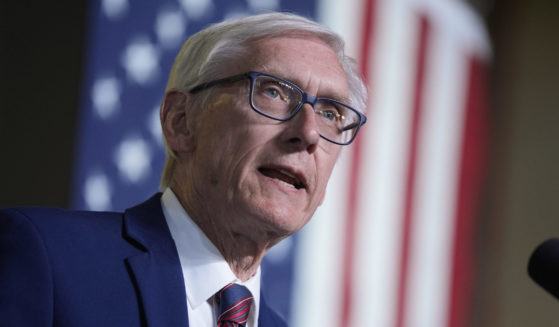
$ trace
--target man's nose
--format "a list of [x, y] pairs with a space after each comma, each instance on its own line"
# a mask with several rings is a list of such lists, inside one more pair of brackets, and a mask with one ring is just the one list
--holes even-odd
[[316, 151], [317, 146], [320, 136], [318, 129], [318, 124], [317, 117], [311, 104], [306, 102], [299, 111], [291, 120], [286, 123], [289, 125], [287, 132], [287, 136], [289, 144], [297, 147], [301, 150], [304, 149], [310, 153]]

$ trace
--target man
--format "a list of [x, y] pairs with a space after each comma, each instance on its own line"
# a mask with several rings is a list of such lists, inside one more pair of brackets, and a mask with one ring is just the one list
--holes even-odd
[[162, 180], [164, 192], [123, 213], [72, 212], [45, 208], [20, 208], [3, 210], [0, 215], [0, 321], [7, 326], [254, 326], [284, 326], [285, 322], [267, 306], [260, 294], [260, 262], [270, 248], [305, 225], [323, 200], [328, 179], [343, 145], [351, 143], [365, 119], [362, 113], [365, 101], [364, 86], [352, 67], [352, 62], [343, 52], [343, 42], [334, 34], [318, 24], [294, 15], [273, 13], [217, 24], [197, 33], [184, 44], [175, 61], [161, 108], [161, 122], [167, 150], [167, 160]]

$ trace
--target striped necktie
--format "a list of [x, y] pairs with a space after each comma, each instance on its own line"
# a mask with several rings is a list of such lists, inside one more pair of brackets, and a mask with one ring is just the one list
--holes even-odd
[[243, 286], [235, 284], [229, 284], [216, 294], [216, 297], [219, 308], [219, 313], [217, 321], [217, 327], [236, 327], [245, 326], [253, 300], [253, 296], [247, 288]]

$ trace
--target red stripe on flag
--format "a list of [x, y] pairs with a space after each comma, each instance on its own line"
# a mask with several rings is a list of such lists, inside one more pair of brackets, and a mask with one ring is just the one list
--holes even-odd
[[472, 303], [472, 291], [474, 287], [474, 249], [475, 225], [479, 207], [479, 194], [483, 187], [484, 173], [486, 154], [487, 121], [486, 117], [487, 109], [485, 64], [478, 58], [472, 57], [469, 63], [469, 76], [464, 118], [464, 127], [457, 199], [455, 233], [453, 248], [453, 259], [451, 289], [451, 300], [448, 319], [448, 327], [461, 327], [469, 325], [469, 314]]
[[373, 42], [376, 12], [376, 0], [365, 0], [365, 8], [363, 22], [363, 30], [361, 42], [360, 55], [360, 72], [362, 75], [366, 84], [368, 85], [370, 90], [371, 84], [370, 86], [371, 81], [369, 77], [370, 67], [372, 60], [371, 54], [373, 53]]
[[413, 99], [412, 116], [409, 147], [409, 156], [406, 181], [405, 201], [404, 214], [402, 224], [402, 237], [399, 282], [397, 295], [396, 322], [396, 327], [402, 327], [404, 323], [404, 319], [407, 289], [407, 283], [412, 219], [413, 211], [414, 193], [416, 178], [416, 170], [417, 154], [419, 139], [418, 135], [419, 131], [420, 122], [422, 118], [423, 108], [422, 109], [426, 72], [427, 48], [431, 26], [426, 16], [421, 15], [419, 18], [419, 36], [416, 59], [416, 70]]
[[[355, 251], [355, 235], [356, 231], [357, 207], [358, 190], [361, 164], [362, 140], [366, 129], [362, 128], [361, 133], [356, 139], [352, 145], [352, 151], [351, 166], [348, 187], [347, 213], [345, 231], [345, 241], [343, 253], [342, 280], [342, 292], [340, 322], [340, 326], [345, 327], [350, 325], [353, 290], [353, 285], [352, 281]], [[364, 0], [364, 5], [363, 30], [361, 42], [360, 57], [360, 72], [370, 89], [369, 71], [373, 43], [376, 2], [375, 0]]]

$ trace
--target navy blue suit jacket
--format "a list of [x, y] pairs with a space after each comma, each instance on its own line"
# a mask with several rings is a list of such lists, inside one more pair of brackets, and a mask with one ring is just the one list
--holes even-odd
[[[157, 194], [145, 202], [122, 213], [71, 211], [49, 208], [14, 208], [0, 211], [0, 325], [5, 326], [67, 326], [78, 327], [134, 326], [163, 327], [188, 326], [188, 319], [184, 283], [177, 251], [163, 215], [160, 200], [161, 194]], [[269, 308], [261, 296], [259, 326], [285, 326], [285, 322]]]

